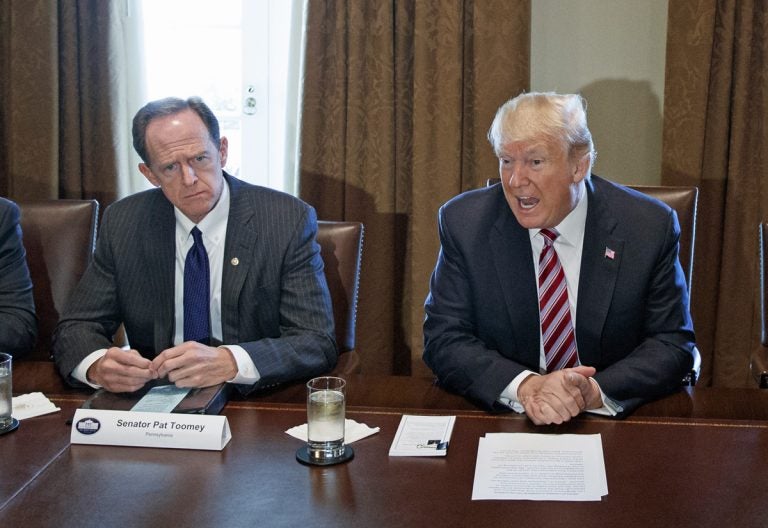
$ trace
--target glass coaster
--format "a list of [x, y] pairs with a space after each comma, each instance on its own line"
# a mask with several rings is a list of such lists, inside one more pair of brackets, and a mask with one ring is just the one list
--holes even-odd
[[0, 435], [6, 434], [11, 432], [15, 430], [19, 427], [19, 420], [12, 418], [12, 422], [11, 423], [6, 429], [0, 430]]
[[342, 463], [352, 459], [354, 456], [354, 450], [349, 446], [345, 444], [345, 449], [343, 454], [337, 458], [327, 459], [320, 461], [311, 459], [309, 455], [309, 449], [306, 445], [296, 451], [296, 459], [303, 464], [317, 466], [327, 466]]

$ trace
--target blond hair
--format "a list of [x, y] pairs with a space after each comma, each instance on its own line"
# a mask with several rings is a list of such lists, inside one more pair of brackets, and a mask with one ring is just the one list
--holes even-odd
[[572, 159], [579, 159], [586, 155], [589, 155], [589, 174], [596, 155], [591, 134], [587, 126], [586, 111], [586, 102], [580, 94], [558, 94], [551, 92], [532, 92], [522, 94], [504, 103], [497, 112], [488, 133], [488, 138], [498, 157], [504, 144], [517, 141], [528, 141], [542, 136], [551, 141], [559, 142]]

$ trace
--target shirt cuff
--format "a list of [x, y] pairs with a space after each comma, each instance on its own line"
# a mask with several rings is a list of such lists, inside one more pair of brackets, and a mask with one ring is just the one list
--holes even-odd
[[600, 387], [599, 383], [595, 379], [590, 377], [589, 380], [596, 386], [600, 393], [603, 404], [603, 406], [599, 408], [586, 410], [590, 413], [605, 416], [616, 416], [618, 413], [623, 411], [623, 407], [617, 402], [605, 394]]
[[[540, 375], [532, 371], [527, 370], [522, 372], [512, 380], [512, 381], [502, 392], [498, 400], [502, 404], [509, 407], [514, 411], [520, 413], [524, 413], [524, 408], [517, 398], [517, 392], [520, 384], [530, 375]], [[600, 387], [599, 383], [593, 378], [588, 378], [593, 382], [600, 392], [603, 406], [595, 409], [591, 409], [587, 411], [594, 414], [606, 416], [614, 416], [623, 411], [623, 407], [617, 402], [605, 394]]]
[[539, 374], [529, 370], [525, 370], [517, 375], [512, 381], [502, 392], [497, 401], [510, 408], [514, 411], [520, 413], [524, 413], [524, 408], [517, 398], [518, 389], [520, 384], [530, 375], [539, 375]]
[[252, 385], [260, 380], [260, 374], [249, 354], [241, 347], [237, 345], [225, 345], [220, 348], [225, 348], [231, 352], [236, 362], [238, 371], [234, 378], [227, 381], [229, 383]]
[[92, 365], [106, 354], [107, 349], [100, 349], [93, 352], [84, 358], [75, 368], [71, 373], [71, 376], [75, 379], [95, 389], [101, 389], [100, 385], [90, 382], [87, 378], [87, 372], [91, 365]]

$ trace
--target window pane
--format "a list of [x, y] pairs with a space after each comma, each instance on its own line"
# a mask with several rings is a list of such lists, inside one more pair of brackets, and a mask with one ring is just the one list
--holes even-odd
[[184, 98], [195, 95], [202, 97], [219, 119], [222, 135], [229, 139], [229, 153], [226, 170], [244, 180], [281, 189], [284, 185], [286, 90], [292, 0], [143, 0], [145, 59], [147, 85], [146, 92], [149, 100], [172, 96]]

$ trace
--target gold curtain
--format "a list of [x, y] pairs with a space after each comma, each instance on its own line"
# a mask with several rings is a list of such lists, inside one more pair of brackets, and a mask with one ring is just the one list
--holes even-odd
[[768, 3], [763, 0], [670, 0], [669, 10], [662, 164], [662, 183], [672, 185], [697, 185], [700, 191], [692, 301], [692, 308], [697, 338], [703, 357], [703, 383], [724, 386], [755, 385], [749, 374], [750, 355], [759, 348], [758, 222], [768, 217], [768, 128], [765, 124], [768, 107]]
[[117, 58], [113, 35], [119, 12], [119, 2], [95, 0], [3, 0], [0, 4], [0, 146], [0, 194], [18, 201], [55, 198], [96, 198], [105, 206], [117, 197], [119, 168], [115, 137], [122, 132], [113, 107], [118, 103], [116, 95], [121, 88], [116, 80], [121, 63]]
[[364, 373], [429, 374], [421, 359], [423, 306], [439, 247], [435, 218], [440, 205], [460, 192], [483, 185], [484, 180], [497, 174], [496, 160], [484, 136], [499, 105], [529, 87], [530, 0], [447, 0], [419, 1], [315, 0], [308, 2], [300, 147], [300, 196], [316, 208], [320, 219], [362, 221], [365, 231], [357, 325], [357, 345]]

